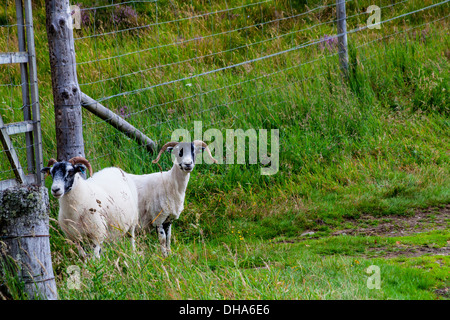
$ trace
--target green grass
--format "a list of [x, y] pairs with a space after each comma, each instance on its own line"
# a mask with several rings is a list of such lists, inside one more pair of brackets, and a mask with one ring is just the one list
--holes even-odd
[[[59, 293], [61, 299], [435, 299], [434, 289], [449, 287], [449, 256], [398, 257], [394, 259], [364, 258], [359, 255], [369, 248], [380, 246], [394, 248], [398, 240], [373, 237], [354, 237], [342, 236], [329, 239], [309, 240], [293, 243], [265, 241], [230, 235], [223, 243], [203, 241], [201, 237], [190, 242], [176, 241], [173, 253], [168, 259], [162, 259], [153, 237], [141, 236], [138, 246], [138, 254], [131, 252], [128, 241], [123, 241], [107, 249], [100, 260], [92, 260], [82, 263], [74, 255], [60, 259], [62, 263], [55, 267], [63, 269], [58, 274]], [[70, 289], [67, 285], [70, 275], [64, 271], [72, 264], [81, 268], [81, 289]], [[369, 276], [366, 269], [372, 265], [378, 266], [380, 270], [381, 289], [369, 289], [367, 285]], [[438, 241], [442, 235], [430, 233], [427, 241]], [[416, 242], [409, 238], [410, 243], [422, 244], [422, 239], [418, 236]], [[447, 230], [447, 240], [450, 235]]]
[[[386, 260], [376, 255], [400, 251], [397, 241], [409, 248], [435, 243], [441, 247], [450, 239], [447, 231], [398, 238], [328, 237], [334, 230], [347, 228], [349, 222], [370, 215], [374, 224], [393, 215], [409, 217], [418, 209], [450, 203], [450, 149], [449, 56], [448, 18], [432, 22], [449, 14], [448, 4], [382, 25], [382, 30], [368, 30], [349, 35], [349, 81], [342, 81], [336, 52], [312, 46], [250, 64], [103, 101], [110, 110], [117, 111], [126, 106], [130, 116], [126, 119], [161, 145], [168, 141], [174, 129], [185, 128], [193, 133], [194, 121], [203, 121], [203, 131], [214, 127], [225, 133], [226, 129], [280, 129], [280, 169], [276, 175], [260, 176], [261, 165], [198, 165], [191, 175], [184, 211], [174, 226], [173, 256], [163, 261], [159, 255], [155, 234], [138, 238], [140, 255], [132, 253], [126, 240], [108, 247], [100, 260], [82, 263], [53, 220], [51, 234], [53, 261], [60, 297], [64, 299], [231, 299], [435, 299], [434, 289], [448, 287], [448, 256], [398, 257]], [[89, 37], [95, 34], [171, 20], [224, 9], [220, 2], [159, 1], [157, 12], [153, 4], [135, 4], [138, 21], [123, 21], [118, 27], [110, 23], [110, 11], [97, 11], [96, 22], [75, 31], [78, 75], [82, 90], [93, 98], [98, 99], [224, 67], [284, 50], [335, 32], [335, 23], [320, 23], [335, 19], [331, 7], [323, 8], [301, 18], [260, 25], [262, 15], [266, 22], [306, 11], [304, 1], [276, 1], [234, 10], [230, 12], [103, 36]], [[83, 110], [85, 153], [96, 171], [108, 166], [118, 166], [129, 172], [140, 174], [160, 170], [150, 162], [154, 157], [130, 140], [87, 112]], [[56, 157], [54, 115], [43, 1], [35, 1], [34, 7], [44, 158]], [[21, 121], [21, 88], [1, 86], [0, 91], [0, 111], [5, 122]], [[412, 1], [382, 11], [382, 19], [388, 19], [439, 1]], [[67, 268], [71, 265], [81, 266], [84, 290], [67, 290]], [[373, 264], [381, 267], [382, 290], [368, 290], [365, 269]], [[0, 83], [20, 83], [19, 68], [0, 66]], [[0, 45], [8, 51], [15, 51], [15, 30], [0, 28]], [[361, 13], [371, 1], [350, 1], [347, 6], [348, 17]], [[0, 179], [13, 178], [4, 153], [0, 153]], [[305, 230], [312, 230], [320, 239], [291, 243], [275, 243], [284, 239], [297, 241]], [[366, 15], [359, 15], [348, 19], [348, 30], [364, 24]], [[14, 9], [11, 0], [5, 14], [0, 11], [0, 21], [12, 22]], [[56, 218], [59, 204], [51, 197], [51, 217]], [[241, 7], [242, 1], [226, 1], [229, 8]], [[172, 164], [166, 155], [160, 162], [165, 170]], [[310, 9], [325, 2], [307, 1]], [[18, 153], [25, 164], [25, 149], [18, 148]], [[14, 139], [18, 146], [24, 145], [22, 136]], [[292, 30], [303, 30], [288, 36], [280, 36]], [[390, 5], [390, 1], [381, 1], [380, 6]]]

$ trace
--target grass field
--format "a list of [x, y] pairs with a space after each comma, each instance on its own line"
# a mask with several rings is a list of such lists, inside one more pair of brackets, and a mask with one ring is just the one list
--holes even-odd
[[[350, 65], [348, 81], [342, 81], [336, 47], [315, 45], [251, 63], [198, 77], [192, 76], [282, 51], [335, 33], [334, 14], [330, 1], [269, 1], [242, 8], [242, 1], [227, 1], [228, 8], [240, 8], [198, 18], [182, 19], [227, 8], [224, 4], [207, 2], [161, 1], [157, 8], [154, 4], [132, 4], [133, 11], [113, 25], [108, 19], [109, 9], [90, 11], [89, 20], [81, 30], [75, 30], [78, 80], [83, 91], [118, 113], [161, 145], [168, 141], [174, 129], [185, 128], [193, 133], [194, 121], [202, 121], [203, 129], [216, 128], [225, 133], [226, 129], [280, 129], [280, 169], [274, 176], [260, 175], [261, 164], [198, 165], [191, 175], [183, 213], [173, 227], [173, 254], [164, 260], [159, 253], [156, 234], [139, 235], [137, 253], [132, 252], [128, 239], [107, 246], [100, 260], [80, 261], [73, 244], [68, 243], [56, 222], [58, 202], [51, 198], [51, 244], [54, 270], [61, 299], [448, 299], [450, 295], [450, 213], [450, 135], [448, 3], [382, 25], [382, 29], [366, 30], [348, 36]], [[146, 150], [83, 110], [85, 151], [95, 170], [112, 165], [137, 174], [159, 171]], [[41, 99], [44, 158], [56, 157], [54, 118], [43, 1], [37, 1], [34, 8], [39, 82]], [[0, 111], [6, 122], [21, 120], [19, 88], [1, 86], [2, 105]], [[390, 7], [391, 1], [377, 1], [382, 8], [382, 21], [440, 1], [409, 1]], [[365, 11], [370, 1], [349, 1], [347, 5], [348, 30], [364, 25], [367, 16], [357, 14]], [[20, 77], [15, 68], [1, 66], [0, 83], [20, 83]], [[368, 266], [380, 267], [381, 289], [368, 289]], [[82, 290], [70, 289], [68, 268], [73, 265], [79, 266]], [[14, 31], [1, 27], [0, 45], [14, 52]], [[11, 176], [6, 158], [0, 158], [0, 178], [5, 179]], [[297, 15], [318, 5], [325, 7], [296, 19], [281, 19], [292, 15]], [[10, 0], [2, 21], [8, 22], [15, 9]], [[167, 155], [160, 162], [165, 170], [172, 165]], [[163, 86], [155, 85], [176, 79], [185, 79]], [[85, 9], [91, 6], [88, 1], [80, 1]]]

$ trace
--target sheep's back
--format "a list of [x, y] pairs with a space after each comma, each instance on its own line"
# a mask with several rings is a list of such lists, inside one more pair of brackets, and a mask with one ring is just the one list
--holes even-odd
[[109, 224], [112, 225], [112, 229], [122, 233], [127, 232], [130, 226], [137, 224], [138, 218], [138, 199], [136, 187], [133, 181], [121, 169], [112, 167], [104, 169], [94, 174], [93, 177], [85, 181], [92, 187], [97, 190], [97, 194], [101, 196], [96, 200], [100, 208], [102, 208]]
[[169, 172], [165, 171], [142, 175], [134, 175], [130, 174], [130, 177], [134, 182], [136, 186], [138, 194], [139, 208], [139, 217], [140, 227], [143, 228], [151, 227], [152, 225], [159, 224], [165, 221], [169, 216], [174, 219], [177, 219], [182, 208], [182, 202], [181, 204], [181, 208], [175, 204], [173, 200], [175, 197], [173, 186]]

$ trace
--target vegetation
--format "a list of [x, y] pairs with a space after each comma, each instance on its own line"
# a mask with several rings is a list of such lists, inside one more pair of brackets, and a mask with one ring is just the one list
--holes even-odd
[[[173, 227], [173, 255], [164, 260], [159, 255], [155, 234], [138, 236], [138, 254], [133, 253], [126, 240], [109, 246], [100, 260], [80, 261], [74, 246], [65, 239], [56, 222], [52, 221], [51, 240], [53, 259], [60, 297], [66, 299], [423, 299], [449, 298], [435, 293], [450, 287], [448, 255], [436, 255], [437, 250], [450, 245], [449, 218], [444, 206], [450, 202], [450, 136], [448, 3], [384, 23], [381, 29], [366, 29], [348, 35], [350, 66], [348, 79], [343, 79], [339, 67], [337, 45], [329, 35], [336, 34], [334, 1], [248, 1], [253, 5], [243, 6], [241, 1], [214, 2], [173, 0], [117, 6], [82, 11], [82, 29], [75, 30], [78, 78], [83, 91], [118, 113], [161, 145], [170, 140], [174, 129], [185, 128], [193, 133], [194, 121], [202, 121], [203, 129], [216, 128], [225, 133], [227, 129], [280, 129], [280, 167], [277, 175], [260, 175], [261, 164], [198, 165], [191, 175], [184, 212]], [[159, 171], [151, 162], [154, 156], [84, 110], [83, 119], [86, 156], [97, 170], [112, 165], [137, 174]], [[34, 1], [34, 12], [41, 101], [44, 159], [55, 157], [54, 120], [43, 1]], [[439, 225], [431, 219], [424, 233], [413, 232], [407, 237], [383, 233], [376, 235], [334, 235], [342, 229], [365, 229], [382, 224], [388, 219], [408, 219], [430, 206], [443, 213]], [[20, 121], [21, 94], [19, 87], [1, 86], [0, 111], [5, 122]], [[383, 21], [440, 1], [405, 1], [391, 7], [392, 1], [380, 1]], [[367, 19], [365, 11], [371, 1], [349, 1], [347, 5], [348, 31], [364, 25]], [[368, 289], [366, 268], [371, 265], [379, 266], [381, 271], [381, 290]], [[68, 289], [69, 265], [80, 266], [83, 290]], [[21, 83], [17, 67], [1, 66], [0, 83]], [[0, 46], [14, 52], [15, 28], [1, 28]], [[14, 3], [8, 0], [0, 19], [10, 24], [14, 18]], [[12, 175], [2, 152], [0, 175], [2, 179]], [[301, 48], [239, 66], [234, 65], [297, 47]], [[424, 247], [437, 249], [416, 256], [410, 253]], [[58, 202], [51, 198], [53, 219], [57, 216]], [[171, 166], [170, 156], [160, 161], [164, 170]], [[80, 1], [80, 7], [91, 8], [90, 1]], [[306, 45], [321, 40], [320, 44]]]

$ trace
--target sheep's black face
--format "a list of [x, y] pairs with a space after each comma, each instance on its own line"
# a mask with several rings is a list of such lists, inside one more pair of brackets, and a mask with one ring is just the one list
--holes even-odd
[[176, 163], [183, 172], [190, 173], [194, 169], [196, 157], [196, 154], [203, 151], [204, 148], [199, 148], [195, 147], [194, 143], [183, 142], [179, 144], [172, 148], [168, 148], [167, 150], [172, 153], [175, 157], [175, 165]]
[[40, 170], [51, 175], [53, 179], [53, 183], [51, 189], [52, 195], [56, 198], [60, 198], [67, 193], [72, 189], [76, 173], [81, 173], [85, 172], [86, 168], [83, 164], [76, 164], [75, 166], [68, 162], [63, 161], [55, 163], [51, 168], [47, 167]]

